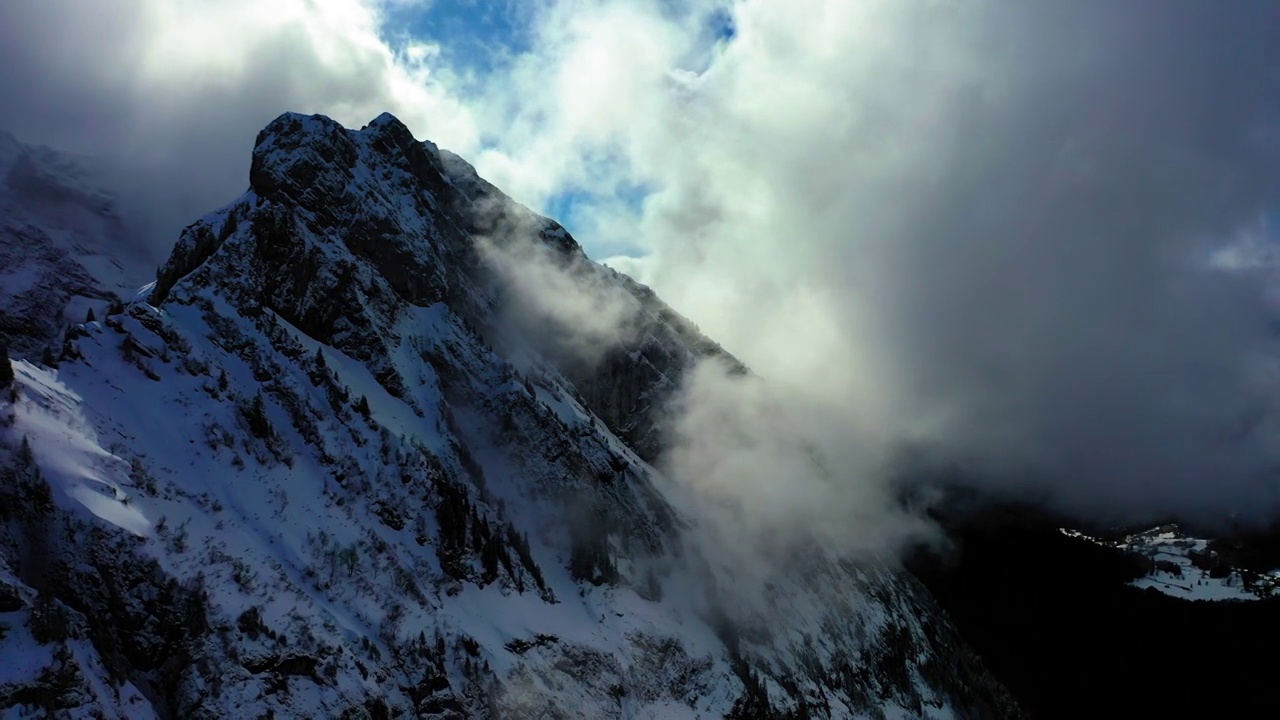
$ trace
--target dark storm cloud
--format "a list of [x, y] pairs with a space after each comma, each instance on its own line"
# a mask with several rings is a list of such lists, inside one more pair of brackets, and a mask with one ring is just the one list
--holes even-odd
[[[163, 255], [180, 225], [232, 197], [244, 179], [247, 162], [246, 136], [251, 141], [255, 120], [230, 126], [205, 121], [205, 113], [177, 112], [165, 102], [146, 102], [139, 86], [147, 33], [154, 31], [154, 18], [144, 3], [130, 2], [115, 3], [25, 2], [6, 3], [0, 10], [0, 43], [5, 59], [0, 65], [0, 94], [8, 100], [0, 106], [0, 125], [25, 141], [110, 159], [112, 170], [128, 179], [120, 189], [135, 225], [142, 224], [150, 235], [157, 258]], [[175, 113], [186, 128], [165, 127], [162, 119]], [[239, 154], [229, 152], [226, 135], [238, 135]], [[172, 179], [185, 164], [189, 182], [175, 183]], [[174, 152], [178, 136], [192, 141], [187, 149]], [[134, 203], [150, 205], [149, 211], [138, 215]], [[221, 145], [212, 158], [200, 149]]]
[[1280, 199], [1280, 136], [1275, 98], [1280, 67], [1280, 35], [1275, 6], [1082, 2], [998, 7], [974, 35], [1000, 84], [984, 95], [981, 86], [960, 92], [947, 108], [945, 136], [932, 165], [916, 175], [899, 212], [879, 213], [894, 234], [869, 264], [845, 254], [842, 268], [858, 268], [835, 279], [854, 286], [854, 302], [875, 305], [876, 329], [888, 345], [912, 413], [951, 410], [956, 424], [937, 440], [1011, 473], [1044, 473], [1063, 502], [1092, 511], [1247, 511], [1253, 498], [1274, 501], [1272, 481], [1257, 474], [1276, 459], [1275, 426], [1241, 430], [1273, 390], [1252, 374], [1272, 346], [1258, 288], [1246, 278], [1222, 276], [1195, 263], [1214, 242], [1226, 242]]
[[[1280, 457], [1280, 406], [1275, 406], [1275, 347], [1258, 277], [1209, 270], [1204, 259], [1280, 202], [1280, 11], [1274, 3], [1085, 2], [865, 3], [842, 30], [831, 17], [772, 15], [751, 2], [740, 9], [739, 36], [759, 57], [730, 49], [704, 80], [709, 114], [734, 106], [758, 112], [688, 142], [689, 165], [716, 175], [700, 143], [736, 148], [732, 178], [752, 178], [750, 211], [735, 221], [744, 184], [728, 177], [699, 183], [698, 204], [715, 208], [716, 225], [686, 222], [690, 193], [665, 197], [654, 218], [667, 243], [652, 278], [660, 291], [701, 277], [728, 285], [738, 313], [705, 301], [728, 319], [709, 325], [769, 378], [815, 404], [836, 455], [856, 436], [878, 435], [882, 450], [912, 440], [974, 465], [982, 482], [1101, 517], [1146, 517], [1177, 511], [1208, 517], [1276, 510], [1280, 491], [1272, 471]], [[749, 317], [749, 331], [733, 334], [733, 317]]]

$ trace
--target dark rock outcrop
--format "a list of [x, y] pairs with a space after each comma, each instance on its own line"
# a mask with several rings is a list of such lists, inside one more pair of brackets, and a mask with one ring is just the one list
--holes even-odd
[[[260, 132], [253, 154], [249, 194], [224, 212], [207, 217], [185, 229], [169, 261], [159, 270], [151, 302], [158, 305], [168, 301], [174, 283], [198, 269], [240, 223], [251, 222], [254, 242], [242, 252], [241, 265], [219, 277], [199, 278], [196, 285], [241, 285], [255, 290], [238, 298], [243, 312], [273, 311], [317, 339], [364, 359], [384, 362], [396, 343], [395, 318], [401, 307], [445, 302], [491, 342], [502, 342], [497, 328], [490, 327], [495, 309], [507, 302], [518, 302], [478, 254], [475, 239], [499, 237], [502, 242], [534, 242], [553, 249], [572, 273], [604, 274], [636, 299], [639, 310], [630, 336], [601, 359], [584, 360], [562, 352], [557, 362], [591, 409], [646, 459], [654, 460], [662, 441], [660, 408], [678, 386], [683, 373], [701, 357], [718, 356], [741, 366], [643, 285], [588, 261], [579, 244], [557, 223], [533, 214], [478, 177], [468, 163], [427, 143], [416, 141], [402, 122], [385, 113], [360, 131], [348, 130], [326, 117], [284, 114]], [[344, 247], [363, 263], [359, 266], [332, 261], [332, 246]], [[371, 174], [379, 178], [375, 193], [355, 178]], [[312, 244], [303, 237], [325, 238], [323, 245]], [[556, 348], [544, 346], [539, 349], [556, 355]]]

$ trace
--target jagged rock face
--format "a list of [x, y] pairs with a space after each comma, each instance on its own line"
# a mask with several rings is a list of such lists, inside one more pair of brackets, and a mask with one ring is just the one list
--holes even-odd
[[[0, 619], [13, 629], [1, 645], [32, 659], [0, 679], [0, 705], [48, 708], [68, 716], [247, 717], [601, 718], [732, 717], [1012, 717], [1018, 712], [910, 576], [888, 564], [854, 562], [815, 547], [757, 588], [711, 551], [691, 543], [700, 522], [669, 494], [670, 482], [648, 463], [660, 453], [663, 403], [699, 358], [729, 357], [643, 287], [589, 261], [564, 228], [511, 202], [458, 157], [416, 140], [390, 115], [354, 132], [322, 117], [288, 114], [272, 122], [257, 139], [247, 193], [186, 228], [148, 295], [96, 322], [76, 325], [57, 370], [18, 363], [14, 398], [0, 397], [4, 477], [0, 521]], [[630, 329], [596, 357], [574, 355], [550, 333], [507, 320], [521, 295], [477, 247], [529, 243], [549, 251], [557, 273], [620, 293], [631, 310]], [[105, 555], [83, 550], [90, 543], [115, 548]], [[93, 585], [105, 573], [129, 580]]]
[[[637, 300], [637, 326], [628, 341], [611, 350], [605, 362], [579, 362], [571, 355], [552, 358], [576, 385], [589, 407], [647, 460], [654, 459], [661, 441], [659, 408], [678, 384], [681, 373], [700, 357], [726, 354], [642, 285], [588, 261], [578, 244], [556, 222], [534, 215], [479, 178], [464, 160], [414, 139], [401, 122], [385, 114], [357, 134], [326, 118], [286, 114], [260, 132], [253, 156], [250, 193], [229, 210], [187, 227], [169, 262], [159, 272], [152, 303], [166, 301], [175, 282], [200, 266], [244, 220], [250, 220], [255, 234], [235, 268], [222, 268], [224, 275], [240, 276], [254, 292], [239, 299], [246, 313], [268, 308], [317, 339], [368, 360], [383, 362], [396, 309], [442, 302], [493, 342], [494, 311], [506, 301], [502, 288], [477, 255], [474, 240], [479, 236], [511, 243], [513, 234], [532, 237], [556, 250], [572, 271], [606, 276]], [[192, 283], [225, 287], [228, 278], [210, 279], [212, 267]]]

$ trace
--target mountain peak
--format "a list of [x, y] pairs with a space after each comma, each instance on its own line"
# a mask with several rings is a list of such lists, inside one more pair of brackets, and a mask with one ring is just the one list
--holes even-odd
[[382, 130], [386, 129], [398, 134], [402, 133], [411, 135], [407, 127], [395, 116], [389, 112], [384, 111], [363, 127], [361, 130]]
[[[185, 228], [148, 299], [110, 308], [66, 332], [58, 372], [24, 363], [17, 367], [18, 404], [1, 395], [0, 508], [17, 507], [34, 484], [53, 496], [0, 528], [0, 592], [24, 617], [43, 618], [50, 603], [91, 636], [64, 664], [94, 681], [67, 703], [103, 688], [101, 703], [125, 697], [109, 679], [128, 677], [156, 690], [159, 716], [394, 717], [762, 717], [885, 715], [927, 717], [1014, 715], [1011, 703], [906, 576], [876, 562], [859, 569], [821, 548], [771, 576], [767, 592], [735, 578], [734, 554], [695, 540], [697, 513], [652, 463], [663, 450], [665, 410], [696, 363], [725, 353], [651, 293], [590, 261], [563, 227], [518, 205], [386, 114], [357, 131], [322, 116], [283, 114], [263, 129], [254, 148], [248, 192]], [[543, 312], [547, 294], [605, 299], [624, 308], [584, 360], [582, 314]], [[40, 537], [60, 579], [51, 583], [3, 538]], [[34, 658], [58, 640], [36, 623], [13, 633]], [[89, 551], [107, 545], [87, 527], [131, 550]], [[18, 681], [37, 687], [42, 665]], [[33, 452], [9, 451], [25, 434]]]
[[250, 172], [250, 187], [260, 197], [272, 199], [279, 193], [291, 190], [298, 194], [313, 185], [328, 167], [349, 168], [355, 161], [356, 151], [347, 130], [330, 118], [319, 115], [307, 116], [295, 113], [285, 113], [276, 118], [258, 134], [252, 156]]

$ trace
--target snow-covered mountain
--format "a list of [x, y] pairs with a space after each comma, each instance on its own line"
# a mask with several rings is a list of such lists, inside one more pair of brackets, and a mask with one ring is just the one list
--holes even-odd
[[90, 307], [100, 311], [116, 299], [130, 296], [145, 281], [151, 269], [146, 252], [132, 237], [111, 194], [105, 190], [105, 170], [90, 158], [72, 156], [44, 147], [25, 145], [0, 131], [0, 337], [17, 354], [38, 357], [47, 346], [61, 343], [59, 335], [69, 322], [83, 322]]
[[[54, 197], [58, 211], [11, 191], [0, 208], [5, 254], [6, 332], [30, 346], [57, 337], [60, 353], [54, 366], [15, 360], [12, 390], [0, 392], [0, 706], [6, 717], [343, 718], [1017, 717], [1019, 712], [914, 578], [892, 562], [844, 557], [812, 546], [760, 583], [711, 546], [696, 543], [700, 519], [653, 463], [663, 452], [663, 409], [694, 364], [711, 357], [746, 370], [643, 286], [590, 261], [562, 227], [513, 203], [458, 157], [416, 139], [388, 114], [353, 132], [324, 117], [285, 114], [258, 135], [247, 193], [188, 226], [151, 287], [91, 322], [60, 323], [70, 298], [109, 298], [119, 280], [81, 257], [112, 259], [111, 244], [91, 246], [83, 238], [115, 238], [108, 201], [92, 193]], [[559, 293], [581, 293], [619, 327], [587, 327]]]

